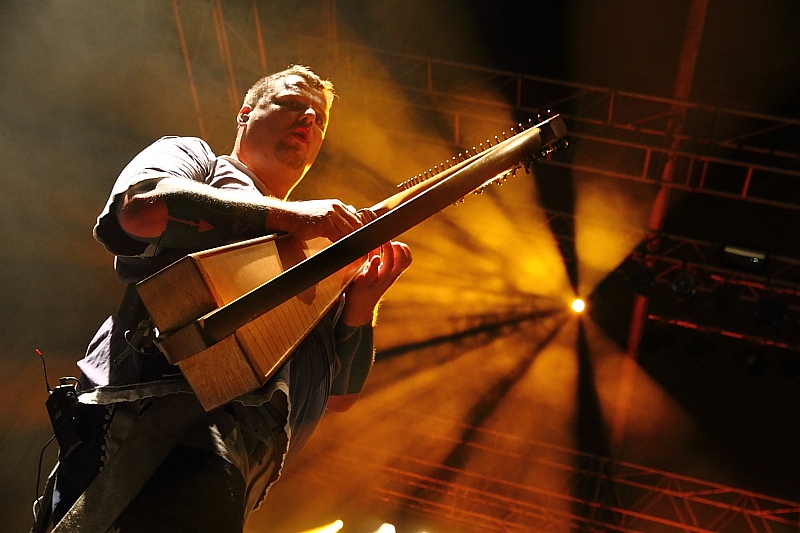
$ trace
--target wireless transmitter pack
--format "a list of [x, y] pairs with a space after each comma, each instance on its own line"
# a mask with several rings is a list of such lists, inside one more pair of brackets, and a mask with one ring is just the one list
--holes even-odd
[[62, 457], [68, 456], [82, 441], [81, 431], [76, 417], [78, 401], [75, 383], [69, 383], [73, 378], [60, 378], [60, 384], [51, 391], [46, 401], [46, 406], [56, 438], [60, 448]]

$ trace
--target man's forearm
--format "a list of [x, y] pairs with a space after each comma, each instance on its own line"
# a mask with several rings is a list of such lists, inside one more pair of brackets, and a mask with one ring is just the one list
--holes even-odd
[[189, 248], [203, 243], [245, 239], [273, 232], [286, 232], [302, 240], [325, 236], [333, 242], [363, 225], [361, 217], [353, 207], [332, 199], [294, 202], [280, 200], [269, 196], [245, 195], [235, 191], [215, 188], [192, 181], [169, 177], [148, 182], [128, 192], [118, 209], [118, 220], [123, 230], [135, 239], [168, 247]]
[[336, 395], [357, 395], [363, 387], [371, 370], [374, 360], [373, 331], [371, 324], [358, 327], [353, 327], [337, 324], [337, 341], [336, 350], [340, 365], [340, 369], [333, 383], [331, 394]]
[[266, 234], [268, 230], [266, 224], [270, 201], [279, 202], [273, 199], [256, 197], [252, 199], [243, 199], [241, 194], [180, 179], [166, 178], [157, 182], [154, 187], [130, 191], [124, 198], [118, 212], [118, 219], [123, 230], [135, 239], [170, 248], [192, 248], [205, 243], [215, 243], [250, 238]]

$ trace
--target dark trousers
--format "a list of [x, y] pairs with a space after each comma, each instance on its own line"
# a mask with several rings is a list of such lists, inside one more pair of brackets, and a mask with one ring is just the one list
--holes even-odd
[[[117, 520], [113, 531], [122, 533], [197, 532], [242, 533], [245, 520], [266, 489], [267, 483], [276, 478], [286, 444], [283, 428], [285, 413], [276, 411], [270, 403], [254, 408], [231, 404], [207, 414], [161, 464]], [[95, 405], [83, 406], [82, 420], [92, 427], [91, 438], [61, 460], [55, 479], [52, 519], [58, 523], [97, 475], [105, 459], [109, 425], [114, 433], [115, 422], [122, 421], [121, 427], [129, 427], [138, 417], [137, 410], [144, 404], [118, 404], [116, 409]], [[232, 443], [229, 452], [237, 452], [239, 467], [228, 462], [208, 443], [216, 438]], [[118, 476], [114, 484], [127, 482], [123, 476]], [[147, 450], [142, 450], [143, 458], [147, 455]]]
[[244, 526], [243, 520], [244, 514], [245, 482], [242, 476], [236, 468], [216, 455], [195, 448], [177, 447], [169, 456], [118, 520], [116, 525], [118, 533], [173, 533], [177, 532], [196, 533], [214, 532], [219, 533], [242, 533]]

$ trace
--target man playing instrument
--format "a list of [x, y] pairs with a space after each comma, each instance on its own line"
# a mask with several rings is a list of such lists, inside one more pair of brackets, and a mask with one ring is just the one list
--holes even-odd
[[[129, 287], [189, 253], [240, 240], [282, 231], [301, 241], [316, 237], [338, 240], [375, 218], [337, 200], [287, 201], [287, 197], [314, 163], [324, 139], [334, 95], [332, 85], [304, 67], [295, 66], [259, 80], [248, 92], [238, 113], [236, 141], [230, 156], [216, 156], [205, 142], [196, 138], [164, 137], [137, 155], [121, 173], [94, 230], [96, 238], [115, 256], [116, 276]], [[263, 386], [205, 414], [167, 455], [130, 504], [116, 511], [113, 532], [195, 531], [240, 532], [281, 472], [311, 435], [326, 408], [342, 412], [354, 403], [373, 363], [372, 326], [379, 301], [412, 260], [407, 245], [390, 241], [368, 257], [343, 295], [282, 366]], [[178, 420], [195, 397], [177, 367], [169, 364], [153, 342], [153, 329], [135, 290], [129, 289], [120, 310], [102, 325], [79, 364], [82, 373], [78, 387], [80, 424], [87, 429], [81, 444], [70, 451], [60, 450], [59, 465], [49, 483], [52, 504], [43, 499], [35, 507], [39, 527], [61, 520], [106, 464], [114, 463], [115, 453], [136, 430], [137, 423], [157, 406], [167, 405], [167, 416]], [[69, 513], [92, 513], [97, 510], [88, 506]], [[112, 480], [117, 487], [126, 484], [126, 478]], [[151, 450], [140, 449], [143, 462]]]

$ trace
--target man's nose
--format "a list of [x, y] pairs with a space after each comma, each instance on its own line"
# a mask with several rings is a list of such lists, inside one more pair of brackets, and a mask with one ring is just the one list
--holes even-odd
[[317, 114], [311, 106], [308, 106], [302, 113], [300, 117], [301, 120], [307, 121], [312, 124], [316, 122]]

